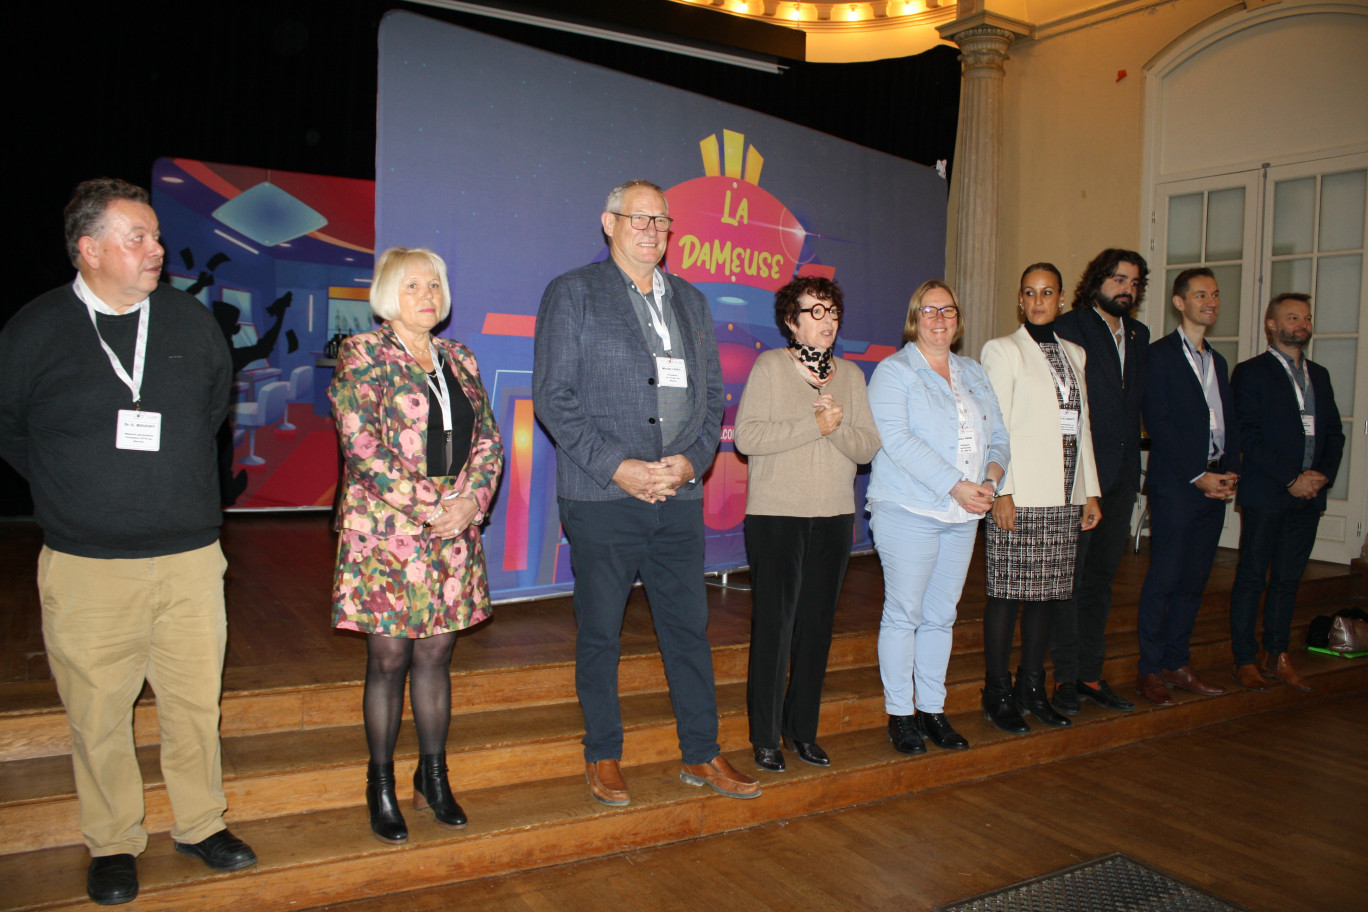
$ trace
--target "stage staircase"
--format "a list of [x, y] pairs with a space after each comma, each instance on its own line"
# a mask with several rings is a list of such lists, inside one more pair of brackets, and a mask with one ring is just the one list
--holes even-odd
[[[962, 605], [948, 677], [947, 712], [973, 749], [910, 758], [894, 753], [887, 739], [877, 660], [877, 623], [838, 624], [826, 685], [821, 741], [834, 760], [830, 770], [805, 766], [789, 751], [787, 774], [757, 773], [751, 761], [745, 714], [746, 642], [714, 642], [722, 746], [736, 768], [759, 775], [765, 790], [760, 798], [741, 802], [681, 783], [672, 716], [659, 655], [645, 648], [624, 656], [621, 672], [626, 739], [624, 763], [633, 803], [613, 809], [591, 800], [582, 774], [581, 721], [566, 644], [573, 641], [573, 619], [566, 599], [501, 608], [493, 624], [518, 625], [521, 618], [556, 616], [563, 629], [558, 642], [529, 646], [471, 669], [455, 654], [450, 761], [453, 786], [472, 823], [463, 831], [443, 830], [408, 804], [417, 752], [410, 723], [403, 726], [397, 767], [411, 838], [403, 847], [384, 846], [369, 835], [363, 797], [366, 757], [361, 725], [361, 668], [300, 667], [290, 683], [263, 679], [258, 671], [229, 668], [223, 705], [224, 767], [231, 829], [254, 846], [261, 863], [240, 872], [217, 873], [171, 849], [169, 808], [157, 763], [155, 701], [145, 697], [136, 714], [151, 843], [139, 863], [141, 894], [128, 910], [296, 910], [592, 858], [865, 803], [1156, 738], [1225, 720], [1368, 688], [1368, 659], [1356, 661], [1298, 653], [1297, 666], [1317, 690], [1308, 696], [1277, 685], [1265, 694], [1238, 691], [1215, 699], [1176, 693], [1176, 707], [1114, 714], [1087, 703], [1068, 731], [1033, 724], [1031, 735], [1012, 737], [993, 731], [977, 711], [982, 670], [981, 608]], [[79, 836], [65, 721], [50, 682], [0, 685], [0, 909], [92, 909], [83, 890], [88, 856]], [[1299, 645], [1311, 616], [1367, 602], [1366, 570], [1317, 564], [1302, 586], [1293, 636]], [[1210, 587], [1193, 639], [1193, 663], [1208, 679], [1231, 685], [1226, 590]], [[1135, 662], [1134, 593], [1117, 593], [1105, 673], [1120, 692], [1131, 697]], [[857, 557], [846, 588], [876, 585], [877, 560]], [[714, 593], [709, 598], [749, 605], [745, 592]], [[632, 611], [645, 611], [638, 593]]]

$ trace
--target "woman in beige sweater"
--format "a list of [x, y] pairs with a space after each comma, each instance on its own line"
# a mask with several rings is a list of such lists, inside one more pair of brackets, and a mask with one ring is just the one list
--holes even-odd
[[801, 276], [775, 294], [775, 318], [789, 347], [766, 351], [757, 359], [742, 395], [735, 424], [735, 446], [749, 458], [745, 537], [754, 591], [748, 686], [750, 737], [759, 769], [784, 772], [781, 736], [806, 763], [826, 767], [831, 760], [816, 742], [821, 696], [836, 605], [851, 550], [854, 516], [854, 478], [858, 465], [870, 462], [880, 445], [868, 402], [864, 375], [855, 364], [833, 356], [843, 302], [841, 290], [833, 280]]

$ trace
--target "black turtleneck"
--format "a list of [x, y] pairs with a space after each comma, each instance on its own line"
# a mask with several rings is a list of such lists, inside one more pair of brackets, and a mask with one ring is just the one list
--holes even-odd
[[1034, 324], [1028, 321], [1024, 324], [1029, 334], [1038, 344], [1056, 341], [1054, 330], [1055, 325], [1054, 321], [1044, 324]]

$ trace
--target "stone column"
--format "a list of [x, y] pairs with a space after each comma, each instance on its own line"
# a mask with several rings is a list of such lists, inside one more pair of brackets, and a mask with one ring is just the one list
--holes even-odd
[[957, 190], [958, 212], [954, 227], [956, 243], [951, 282], [965, 311], [965, 332], [959, 347], [961, 353], [977, 359], [983, 343], [996, 335], [996, 315], [1003, 302], [996, 301], [999, 240], [999, 197], [1004, 66], [1009, 46], [1017, 37], [1030, 35], [1029, 24], [991, 13], [980, 12], [938, 28], [942, 36], [961, 47], [962, 78], [953, 177]]

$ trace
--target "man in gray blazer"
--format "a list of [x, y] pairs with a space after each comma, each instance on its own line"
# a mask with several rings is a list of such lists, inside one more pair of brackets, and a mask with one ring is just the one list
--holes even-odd
[[631, 799], [620, 769], [624, 737], [617, 689], [620, 636], [627, 596], [638, 573], [644, 582], [670, 688], [683, 764], [680, 780], [741, 799], [759, 796], [757, 780], [736, 771], [720, 753], [711, 650], [707, 637], [702, 476], [714, 460], [725, 396], [710, 309], [704, 296], [689, 283], [660, 269], [671, 222], [662, 188], [643, 180], [632, 180], [611, 190], [600, 219], [611, 257], [554, 278], [543, 295], [536, 324], [533, 391], [535, 414], [556, 444], [560, 523], [571, 545], [575, 584], [573, 602], [577, 621], [576, 686], [585, 721], [586, 778], [594, 799], [609, 805], [627, 805]]

